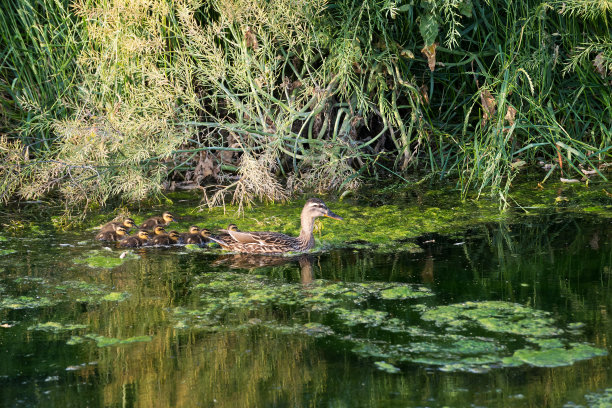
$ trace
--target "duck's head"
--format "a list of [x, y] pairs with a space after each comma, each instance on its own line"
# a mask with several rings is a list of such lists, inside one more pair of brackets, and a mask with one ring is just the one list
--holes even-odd
[[180, 235], [177, 231], [173, 230], [168, 233], [169, 237], [172, 241], [178, 241]]
[[203, 238], [207, 238], [211, 236], [211, 231], [209, 229], [205, 228], [202, 228], [199, 233]]
[[169, 212], [164, 212], [162, 215], [163, 220], [167, 223], [173, 222], [175, 221], [175, 217]]
[[148, 240], [149, 236], [149, 232], [144, 230], [139, 230], [137, 235], [140, 239], [144, 240]]
[[119, 236], [123, 236], [127, 235], [127, 228], [123, 226], [118, 226], [116, 229], [116, 234]]
[[200, 228], [198, 226], [194, 225], [193, 225], [189, 227], [189, 233], [192, 234], [198, 234], [200, 232]]
[[165, 233], [165, 228], [162, 226], [159, 225], [155, 227], [153, 231], [154, 235], [160, 235]]
[[123, 225], [127, 228], [135, 228], [136, 226], [136, 225], [134, 220], [130, 218], [126, 218], [123, 222]]
[[329, 210], [323, 201], [317, 198], [311, 198], [306, 202], [304, 207], [302, 211], [301, 217], [304, 218], [314, 219], [318, 217], [322, 216], [338, 220], [343, 220], [343, 218]]
[[239, 230], [236, 224], [229, 224], [228, 228], [226, 229], [229, 231], [239, 231]]

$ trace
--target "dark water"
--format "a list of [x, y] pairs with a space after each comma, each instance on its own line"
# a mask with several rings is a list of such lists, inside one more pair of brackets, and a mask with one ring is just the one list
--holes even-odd
[[[87, 234], [17, 236], [0, 243], [0, 248], [17, 251], [0, 256], [0, 295], [4, 301], [0, 317], [0, 407], [309, 407], [528, 407], [599, 406], [612, 401], [612, 370], [609, 355], [585, 358], [557, 367], [479, 362], [466, 366], [452, 366], [433, 361], [418, 362], [415, 342], [428, 334], [406, 334], [409, 328], [435, 333], [439, 360], [457, 339], [451, 327], [421, 320], [422, 310], [468, 302], [502, 301], [546, 312], [551, 325], [560, 328], [566, 349], [570, 343], [587, 344], [610, 352], [612, 251], [610, 219], [570, 214], [518, 217], [513, 222], [479, 225], [451, 237], [434, 235], [418, 238], [424, 252], [379, 253], [371, 249], [336, 250], [316, 254], [306, 260], [286, 259], [283, 264], [259, 267], [267, 259], [226, 256], [176, 248], [149, 248], [139, 252], [140, 257], [105, 270], [72, 261], [102, 247]], [[406, 325], [403, 333], [380, 330], [377, 323], [344, 322], [338, 313], [306, 307], [302, 302], [317, 296], [301, 289], [320, 283], [341, 285], [363, 282], [415, 284], [413, 288], [432, 291], [427, 298], [389, 301], [372, 296], [341, 304], [344, 309], [382, 311]], [[504, 357], [525, 346], [525, 337], [466, 326], [460, 336], [499, 343]], [[242, 297], [245, 284], [266, 292], [268, 298], [210, 314], [215, 301]], [[410, 359], [369, 355], [355, 351], [361, 346], [373, 347], [387, 344], [409, 349]], [[55, 332], [35, 328], [36, 324], [83, 325]], [[400, 373], [386, 373], [375, 364], [382, 361], [392, 363]], [[318, 323], [331, 332], [301, 330], [305, 323]], [[295, 292], [298, 303], [286, 300]], [[116, 257], [122, 251], [115, 249], [110, 254]], [[284, 300], [273, 297], [283, 292]]]

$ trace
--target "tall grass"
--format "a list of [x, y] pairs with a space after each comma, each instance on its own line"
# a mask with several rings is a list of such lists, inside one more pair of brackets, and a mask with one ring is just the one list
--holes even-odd
[[0, 185], [5, 200], [12, 196], [35, 197], [55, 191], [70, 204], [101, 204], [116, 196], [137, 200], [166, 188], [200, 188], [211, 206], [230, 199], [243, 205], [257, 199], [282, 200], [302, 190], [336, 191], [357, 188], [364, 179], [389, 175], [405, 180], [411, 175], [455, 178], [463, 193], [491, 194], [505, 204], [513, 179], [525, 164], [535, 166], [541, 161], [557, 165], [550, 172], [570, 179], [594, 172], [605, 180], [603, 169], [610, 160], [612, 43], [609, 33], [610, 1], [570, 0], [564, 2], [471, 0], [376, 1], [226, 0], [208, 2], [151, 0], [73, 0], [12, 0], [2, 4], [0, 87], [2, 130], [8, 136], [0, 146], [6, 164], [0, 164], [0, 175], [11, 179]]

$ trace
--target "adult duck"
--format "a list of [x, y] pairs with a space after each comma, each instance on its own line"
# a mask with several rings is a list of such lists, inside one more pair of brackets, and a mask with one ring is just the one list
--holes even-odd
[[235, 231], [228, 229], [229, 238], [223, 239], [212, 237], [209, 238], [220, 245], [223, 249], [231, 251], [247, 253], [270, 253], [303, 252], [313, 248], [315, 243], [313, 234], [314, 220], [318, 217], [322, 216], [338, 220], [344, 219], [330, 210], [321, 199], [313, 198], [306, 201], [301, 213], [301, 231], [298, 237], [289, 236], [278, 232], [257, 232]]

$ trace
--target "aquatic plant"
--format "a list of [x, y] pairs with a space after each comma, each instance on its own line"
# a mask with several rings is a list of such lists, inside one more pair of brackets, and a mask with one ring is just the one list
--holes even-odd
[[597, 176], [603, 180], [611, 154], [609, 74], [612, 64], [608, 25], [610, 9], [596, 0], [540, 1], [425, 0], [406, 4], [393, 1], [263, 1], [227, 0], [214, 2], [115, 0], [101, 3], [85, 0], [10, 0], [0, 4], [0, 132], [7, 135], [0, 138], [0, 201], [16, 196], [34, 199], [49, 193], [65, 201], [68, 208], [93, 208], [115, 197], [135, 201], [174, 188], [199, 189], [210, 206], [232, 201], [242, 206], [258, 200], [283, 200], [299, 190], [338, 191], [355, 189], [366, 179], [392, 177], [401, 181], [452, 176], [464, 193], [490, 194], [506, 206], [512, 181], [525, 165], [545, 167], [543, 182], [554, 173], [568, 179]]

